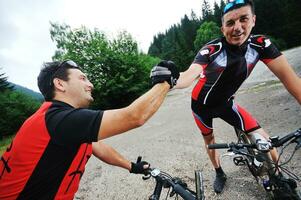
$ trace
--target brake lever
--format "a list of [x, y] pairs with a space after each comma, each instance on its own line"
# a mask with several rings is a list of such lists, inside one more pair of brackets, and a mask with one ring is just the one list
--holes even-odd
[[172, 191], [170, 193], [169, 197], [173, 197], [176, 193], [173, 188]]
[[233, 148], [232, 146], [231, 148], [227, 149], [227, 153], [222, 154], [221, 157], [224, 158], [222, 157], [227, 157], [227, 156], [231, 157], [235, 155], [235, 151], [234, 153]]
[[228, 153], [225, 153], [221, 155], [222, 159], [224, 157], [230, 157], [235, 156], [235, 153], [232, 151], [228, 151]]
[[301, 137], [297, 138], [296, 138], [294, 142], [298, 143], [297, 144], [295, 148], [297, 151], [300, 147], [301, 149]]
[[174, 177], [173, 180], [175, 184], [178, 184], [186, 188], [187, 188], [187, 186], [186, 182], [182, 181], [180, 178], [176, 177]]

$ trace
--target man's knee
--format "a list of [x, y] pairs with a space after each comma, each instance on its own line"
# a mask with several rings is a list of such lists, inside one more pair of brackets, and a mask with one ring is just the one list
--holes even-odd
[[203, 138], [205, 143], [207, 144], [211, 144], [214, 143], [215, 139], [214, 141], [214, 135], [212, 132], [211, 134], [205, 135], [203, 133]]
[[269, 137], [268, 133], [265, 132], [264, 129], [260, 128], [258, 129], [248, 133], [247, 135], [251, 138], [257, 137], [256, 136], [257, 134], [261, 135], [263, 137], [267, 140], [269, 139]]

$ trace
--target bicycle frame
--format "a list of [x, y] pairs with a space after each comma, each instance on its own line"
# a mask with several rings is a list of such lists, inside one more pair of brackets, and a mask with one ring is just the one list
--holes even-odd
[[[275, 170], [279, 170], [277, 169], [274, 170], [274, 165], [270, 155], [269, 151], [265, 152], [259, 151], [255, 149], [251, 148], [248, 148], [247, 150], [249, 154], [244, 155], [247, 160], [247, 164], [251, 173], [255, 178], [258, 183], [259, 181], [258, 177], [259, 178], [264, 179], [263, 177], [267, 175], [269, 176], [273, 174], [275, 174]], [[267, 142], [267, 140], [259, 134], [252, 137], [250, 137], [244, 132], [235, 128], [235, 131], [238, 138], [238, 143], [252, 144], [256, 144], [256, 140], [261, 140]], [[259, 158], [260, 160], [257, 159]]]

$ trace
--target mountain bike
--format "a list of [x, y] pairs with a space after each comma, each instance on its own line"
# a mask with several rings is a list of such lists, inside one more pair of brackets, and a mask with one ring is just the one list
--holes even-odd
[[[297, 185], [296, 181], [300, 181], [299, 177], [284, 166], [290, 162], [295, 153], [301, 146], [301, 128], [280, 138], [277, 136], [271, 137], [267, 140], [259, 134], [255, 133], [249, 138], [246, 133], [240, 130], [235, 129], [236, 134], [238, 139], [237, 143], [209, 144], [208, 149], [226, 149], [236, 155], [233, 159], [234, 164], [238, 166], [243, 165], [247, 165], [251, 173], [259, 184], [263, 186], [269, 199], [279, 200], [282, 199], [301, 200], [300, 192], [297, 191]], [[287, 160], [280, 164], [279, 160], [288, 146], [294, 143], [296, 143], [295, 147]], [[269, 151], [273, 148], [282, 147], [278, 160], [275, 162], [271, 159]], [[289, 178], [284, 177], [285, 173]]]
[[147, 180], [151, 178], [151, 177], [155, 179], [156, 183], [155, 188], [153, 193], [149, 198], [149, 200], [159, 200], [161, 195], [161, 192], [163, 188], [168, 188], [168, 191], [165, 199], [169, 197], [173, 197], [178, 200], [178, 196], [182, 197], [185, 200], [205, 200], [204, 193], [203, 178], [200, 170], [195, 170], [195, 191], [192, 190], [188, 188], [187, 184], [181, 179], [177, 177], [173, 177], [167, 173], [159, 170], [158, 168], [149, 168], [146, 173], [146, 175], [142, 177], [144, 179], [142, 180]]

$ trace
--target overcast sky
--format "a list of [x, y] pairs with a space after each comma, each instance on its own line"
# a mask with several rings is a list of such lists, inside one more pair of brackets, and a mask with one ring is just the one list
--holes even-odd
[[8, 80], [34, 90], [38, 91], [36, 80], [38, 73], [43, 62], [51, 60], [55, 50], [55, 44], [51, 41], [49, 32], [50, 22], [66, 23], [74, 29], [83, 25], [91, 29], [96, 28], [104, 32], [109, 36], [114, 36], [119, 31], [125, 30], [131, 34], [138, 43], [140, 49], [146, 52], [154, 36], [159, 32], [163, 32], [175, 23], [179, 23], [181, 18], [186, 14], [190, 16], [192, 9], [199, 17], [201, 8], [202, 0], [181, 0], [177, 1], [173, 0], [44, 0], [0, 0], [0, 69], [0, 73], [4, 73], [8, 76]]

